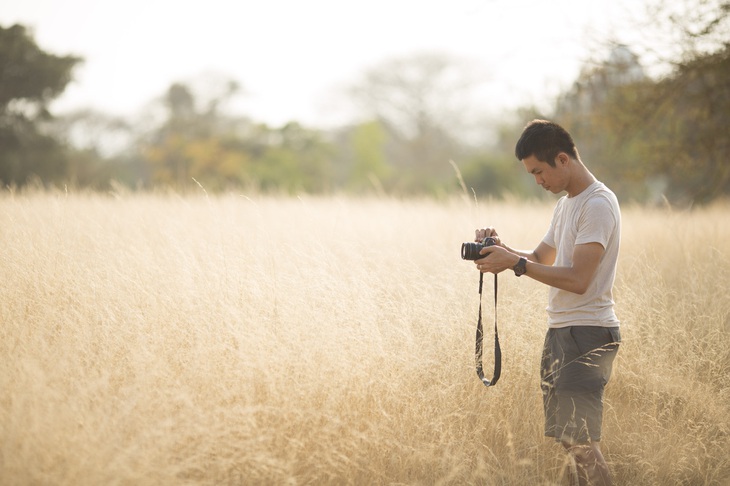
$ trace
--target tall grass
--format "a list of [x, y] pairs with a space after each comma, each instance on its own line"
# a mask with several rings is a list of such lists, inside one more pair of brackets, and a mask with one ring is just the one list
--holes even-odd
[[[486, 390], [472, 369], [478, 276], [472, 264], [459, 260], [460, 242], [472, 239], [474, 227], [494, 224], [509, 244], [530, 249], [541, 239], [553, 209], [550, 204], [350, 198], [140, 195], [0, 194], [0, 483], [5, 484], [557, 484], [565, 462], [560, 447], [543, 438], [538, 364], [545, 327], [546, 288], [529, 279], [500, 275], [499, 323], [504, 357], [502, 381]], [[646, 485], [730, 483], [730, 297], [730, 228], [725, 224], [727, 205], [687, 212], [624, 207], [624, 233], [616, 296], [624, 340], [607, 393], [603, 446], [618, 484]], [[484, 297], [485, 319], [491, 328], [491, 297]], [[492, 357], [487, 343], [485, 363]]]

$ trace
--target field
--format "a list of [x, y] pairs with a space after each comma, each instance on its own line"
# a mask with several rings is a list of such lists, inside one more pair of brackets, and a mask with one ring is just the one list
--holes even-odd
[[[485, 389], [474, 373], [474, 334], [478, 304], [476, 269], [459, 258], [460, 243], [471, 240], [474, 228], [493, 224], [511, 247], [533, 248], [544, 234], [553, 204], [452, 199], [444, 201], [385, 198], [225, 196], [120, 193], [103, 195], [50, 192], [0, 192], [0, 484], [9, 485], [50, 484], [59, 485], [335, 484], [486, 485], [559, 484], [565, 463], [561, 448], [543, 437], [538, 367], [545, 326], [546, 287], [506, 273], [499, 276], [499, 324], [504, 357], [502, 377], [497, 387]], [[730, 485], [730, 229], [727, 203], [689, 211], [625, 206], [622, 246], [615, 296], [624, 340], [607, 390], [603, 448], [618, 485]], [[484, 300], [487, 328], [493, 319], [489, 279]], [[485, 362], [493, 355], [487, 344]]]

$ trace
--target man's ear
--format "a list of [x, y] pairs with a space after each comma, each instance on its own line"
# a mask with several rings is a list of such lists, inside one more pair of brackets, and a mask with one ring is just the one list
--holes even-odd
[[563, 152], [559, 152], [556, 158], [557, 158], [557, 164], [558, 162], [561, 166], [565, 166], [569, 162], [569, 158], [567, 154]]

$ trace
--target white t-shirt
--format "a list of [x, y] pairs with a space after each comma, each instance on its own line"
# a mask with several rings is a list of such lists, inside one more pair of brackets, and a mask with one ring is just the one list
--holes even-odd
[[593, 279], [586, 292], [582, 295], [551, 287], [549, 293], [549, 303], [547, 309], [549, 326], [555, 328], [571, 326], [590, 326], [613, 327], [619, 326], [619, 322], [615, 314], [612, 288], [614, 283], [620, 242], [621, 218], [619, 204], [613, 192], [600, 182], [596, 181], [579, 194], [571, 198], [564, 196], [557, 202], [551, 224], [542, 242], [556, 249], [555, 266], [571, 266], [575, 245], [599, 242], [605, 249]]

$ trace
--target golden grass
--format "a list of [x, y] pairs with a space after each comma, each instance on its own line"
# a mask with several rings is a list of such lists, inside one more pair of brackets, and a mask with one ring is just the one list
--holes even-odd
[[[504, 357], [502, 381], [486, 390], [473, 370], [474, 329], [478, 302], [476, 270], [458, 257], [461, 242], [471, 240], [473, 228], [493, 223], [512, 246], [530, 248], [540, 240], [553, 210], [551, 204], [419, 200], [218, 196], [38, 194], [0, 194], [0, 480], [4, 484], [426, 484], [557, 484], [564, 462], [560, 447], [543, 438], [538, 363], [545, 325], [546, 288], [529, 279], [500, 276], [499, 316]], [[689, 212], [624, 208], [624, 234], [616, 296], [624, 340], [607, 393], [604, 448], [618, 484], [646, 485], [730, 483], [730, 298], [730, 230], [726, 204]], [[491, 302], [485, 297], [486, 327], [491, 326]]]

